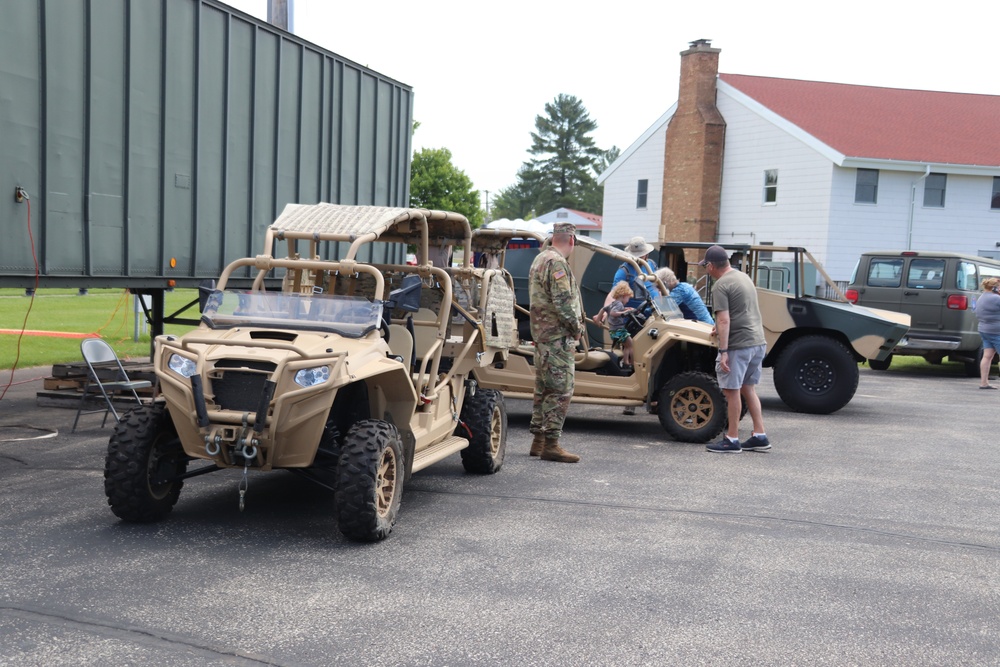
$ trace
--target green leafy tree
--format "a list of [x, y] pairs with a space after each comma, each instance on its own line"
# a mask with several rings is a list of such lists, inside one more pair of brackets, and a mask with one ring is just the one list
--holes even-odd
[[[492, 219], [506, 218], [511, 219], [529, 219], [535, 217], [539, 214], [539, 202], [546, 198], [540, 174], [532, 170], [529, 164], [524, 164], [519, 170], [515, 184], [500, 190], [492, 201], [490, 212]], [[541, 213], [548, 212], [545, 208]]]
[[535, 131], [531, 133], [532, 143], [529, 153], [535, 157], [531, 162], [532, 169], [540, 174], [551, 196], [549, 202], [544, 202], [546, 210], [563, 206], [579, 209], [587, 193], [597, 188], [594, 169], [604, 152], [598, 148], [590, 135], [597, 127], [597, 123], [591, 119], [581, 100], [572, 95], [560, 94], [551, 102], [545, 105], [545, 115], [537, 115], [535, 121]]
[[451, 164], [452, 154], [447, 148], [432, 149], [424, 148], [414, 154], [411, 164], [410, 201], [411, 207], [453, 211], [465, 215], [474, 229], [482, 225], [484, 217], [480, 204], [479, 191], [474, 189], [471, 179], [462, 171]]
[[491, 209], [492, 217], [526, 218], [534, 214], [543, 214], [557, 208], [564, 207], [600, 214], [603, 208], [603, 188], [596, 183], [597, 175], [619, 156], [620, 150], [616, 147], [606, 151], [598, 148], [590, 135], [597, 127], [597, 123], [591, 119], [581, 100], [571, 95], [561, 94], [545, 106], [545, 115], [535, 116], [535, 131], [531, 133], [532, 144], [528, 151], [534, 157], [519, 170], [515, 184], [499, 191]]

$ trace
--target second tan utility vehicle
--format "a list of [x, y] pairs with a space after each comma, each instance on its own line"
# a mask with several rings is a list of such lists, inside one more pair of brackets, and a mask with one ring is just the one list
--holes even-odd
[[[674, 440], [702, 443], [717, 437], [728, 423], [725, 399], [713, 372], [718, 343], [709, 324], [686, 320], [669, 296], [648, 300], [644, 309], [649, 315], [635, 317], [629, 326], [634, 342], [634, 371], [623, 370], [618, 351], [613, 349], [606, 331], [588, 318], [599, 310], [608, 292], [598, 293], [593, 279], [595, 267], [629, 263], [638, 274], [648, 274], [648, 266], [624, 251], [581, 236], [569, 260], [582, 292], [584, 310], [588, 317], [587, 331], [577, 352], [573, 404], [615, 405], [656, 411], [662, 426]], [[507, 397], [532, 398], [535, 380], [534, 351], [528, 326], [527, 268], [546, 237], [525, 230], [481, 229], [473, 234], [478, 265], [505, 269], [515, 287], [521, 344], [504, 360], [476, 367], [472, 372], [480, 386], [502, 390]]]
[[[154, 404], [135, 409], [123, 416], [110, 439], [105, 465], [105, 489], [113, 514], [129, 522], [148, 522], [164, 518], [176, 504], [184, 479], [229, 467], [242, 471], [238, 498], [242, 510], [250, 474], [285, 469], [333, 489], [338, 528], [349, 538], [369, 542], [387, 537], [395, 521], [408, 475], [459, 451], [467, 471], [490, 474], [499, 471], [504, 460], [507, 422], [504, 400], [498, 390], [478, 389], [469, 376], [476, 368], [506, 362], [515, 327], [512, 291], [501, 271], [472, 267], [469, 222], [459, 214], [430, 210], [320, 204], [290, 205], [267, 231], [263, 254], [230, 263], [205, 301], [201, 326], [182, 337], [160, 336], [155, 341], [154, 364], [162, 395]], [[417, 265], [365, 262], [378, 243], [396, 244], [405, 258], [405, 244], [416, 245], [421, 259]], [[250, 291], [226, 290], [227, 281], [245, 271], [254, 281]], [[456, 245], [465, 250], [457, 266], [436, 266], [428, 257], [447, 257]], [[287, 254], [281, 259], [275, 250], [286, 242]], [[189, 472], [188, 463], [198, 460], [206, 463]], [[280, 278], [280, 291], [266, 288]]]

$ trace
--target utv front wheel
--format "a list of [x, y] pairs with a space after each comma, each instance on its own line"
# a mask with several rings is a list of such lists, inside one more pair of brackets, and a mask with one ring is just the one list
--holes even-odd
[[338, 484], [335, 496], [338, 515], [339, 528], [344, 535], [353, 540], [372, 542], [387, 538], [395, 522], [401, 501], [405, 468], [400, 437], [395, 425], [379, 420], [364, 420], [353, 425], [344, 438], [341, 456], [337, 471]]
[[811, 335], [794, 340], [783, 350], [774, 367], [773, 377], [776, 390], [784, 403], [797, 412], [816, 414], [830, 414], [844, 407], [854, 397], [859, 381], [859, 371], [857, 362], [844, 344], [827, 336]]
[[709, 374], [698, 372], [686, 372], [678, 375], [666, 383], [661, 390], [658, 401], [658, 414], [661, 425], [673, 439], [684, 442], [704, 443], [713, 439], [724, 429], [728, 422], [726, 400], [716, 381]]
[[129, 522], [145, 523], [157, 521], [167, 516], [177, 502], [183, 482], [179, 478], [186, 470], [188, 459], [180, 443], [169, 414], [163, 405], [137, 407], [125, 414], [115, 428], [109, 442], [105, 465], [105, 492], [112, 511], [118, 517]]
[[454, 434], [470, 438], [470, 445], [461, 451], [462, 462], [465, 470], [472, 473], [491, 474], [499, 472], [504, 459], [507, 434], [507, 417], [503, 396], [499, 391], [490, 389], [479, 389], [473, 396], [467, 397], [463, 406], [461, 418], [468, 430], [460, 424]]

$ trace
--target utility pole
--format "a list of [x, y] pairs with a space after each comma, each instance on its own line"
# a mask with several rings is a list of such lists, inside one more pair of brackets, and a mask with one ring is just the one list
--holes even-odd
[[489, 210], [489, 191], [485, 189], [485, 219], [487, 223], [491, 222]]

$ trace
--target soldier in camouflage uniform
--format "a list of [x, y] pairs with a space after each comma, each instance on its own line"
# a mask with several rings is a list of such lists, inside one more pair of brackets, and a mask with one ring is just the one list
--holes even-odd
[[535, 343], [535, 383], [533, 411], [530, 427], [533, 437], [530, 454], [544, 460], [564, 462], [577, 462], [580, 457], [563, 450], [559, 445], [563, 425], [573, 393], [575, 374], [574, 353], [583, 331], [582, 306], [576, 281], [567, 260], [575, 245], [575, 226], [569, 223], [555, 223], [550, 245], [542, 250], [532, 263], [529, 273], [530, 323], [532, 337]]

